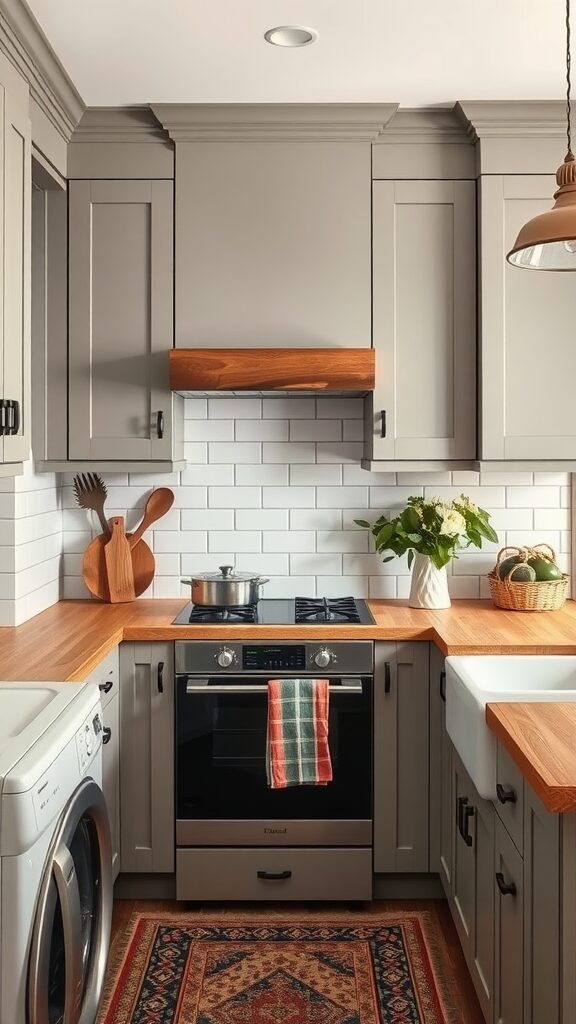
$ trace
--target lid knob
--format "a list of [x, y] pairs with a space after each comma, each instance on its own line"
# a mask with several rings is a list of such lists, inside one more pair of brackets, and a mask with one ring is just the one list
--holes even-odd
[[229, 578], [233, 573], [233, 566], [226, 565], [224, 566], [219, 566], [219, 568], [223, 578]]

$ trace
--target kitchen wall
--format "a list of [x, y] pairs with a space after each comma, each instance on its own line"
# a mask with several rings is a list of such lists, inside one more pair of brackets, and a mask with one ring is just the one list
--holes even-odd
[[[186, 594], [179, 577], [228, 563], [272, 577], [265, 596], [336, 595], [383, 598], [407, 597], [410, 578], [405, 559], [385, 563], [371, 550], [369, 533], [353, 525], [354, 517], [375, 518], [383, 510], [394, 512], [413, 493], [446, 498], [465, 493], [488, 510], [503, 545], [546, 541], [558, 552], [561, 566], [568, 570], [570, 542], [568, 474], [558, 473], [482, 473], [464, 472], [425, 474], [368, 473], [359, 467], [362, 449], [362, 399], [353, 398], [278, 397], [274, 398], [229, 397], [212, 399], [194, 398], [186, 401], [186, 470], [179, 474], [151, 477], [140, 474], [106, 476], [109, 492], [107, 514], [128, 512], [127, 529], [135, 527], [153, 485], [170, 485], [177, 495], [173, 509], [146, 537], [156, 556], [157, 575], [149, 594], [162, 597]], [[70, 598], [87, 596], [81, 577], [82, 553], [91, 536], [90, 514], [76, 508], [69, 478], [63, 479], [63, 594]], [[465, 553], [449, 567], [450, 592], [454, 598], [489, 596], [482, 576], [493, 566], [497, 545]]]
[[0, 626], [18, 625], [58, 601], [60, 597], [62, 564], [62, 522], [61, 491], [59, 479], [55, 474], [36, 474], [32, 461], [25, 463], [23, 476], [0, 480]]

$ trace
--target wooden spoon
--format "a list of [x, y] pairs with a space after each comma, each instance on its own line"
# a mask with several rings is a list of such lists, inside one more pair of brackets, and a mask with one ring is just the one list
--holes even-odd
[[129, 543], [131, 549], [135, 547], [148, 527], [167, 513], [172, 506], [174, 501], [174, 494], [170, 488], [160, 487], [152, 492], [147, 501], [144, 512], [144, 516], [139, 526], [130, 538]]

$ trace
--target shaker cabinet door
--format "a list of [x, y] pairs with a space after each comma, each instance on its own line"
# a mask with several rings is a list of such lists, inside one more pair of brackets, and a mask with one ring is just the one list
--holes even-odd
[[168, 351], [173, 345], [173, 182], [166, 180], [101, 181], [77, 180], [69, 183], [69, 458], [89, 460], [169, 460], [172, 454], [172, 400], [168, 380]]
[[468, 460], [476, 457], [476, 427], [475, 418], [476, 384], [475, 181], [390, 181], [380, 180], [373, 182], [373, 344], [376, 351], [376, 390], [370, 400], [373, 414], [366, 457], [385, 460]]
[[115, 880], [120, 870], [120, 760], [119, 729], [120, 725], [119, 696], [118, 692], [103, 708], [103, 724], [106, 731], [104, 739], [102, 768], [103, 776], [103, 790], [106, 801], [110, 823], [112, 847], [112, 864], [113, 880]]
[[432, 643], [430, 649], [430, 871], [438, 871], [446, 896], [450, 896], [452, 888], [453, 847], [454, 839], [454, 822], [452, 792], [452, 745], [446, 729], [445, 674], [445, 659], [443, 653]]

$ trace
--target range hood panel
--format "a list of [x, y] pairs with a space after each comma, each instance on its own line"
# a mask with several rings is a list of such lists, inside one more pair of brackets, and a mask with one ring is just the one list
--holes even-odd
[[223, 394], [364, 394], [375, 388], [375, 353], [373, 349], [361, 348], [282, 348], [256, 349], [236, 348], [224, 349], [177, 348], [169, 351], [170, 389], [182, 395]]

